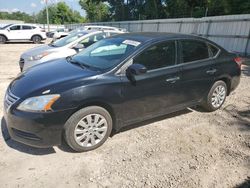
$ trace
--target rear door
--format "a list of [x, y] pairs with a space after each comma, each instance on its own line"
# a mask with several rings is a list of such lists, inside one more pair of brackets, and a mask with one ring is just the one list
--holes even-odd
[[124, 97], [123, 109], [124, 111], [123, 115], [124, 121], [127, 124], [131, 123], [163, 114], [170, 110], [179, 104], [180, 84], [180, 74], [179, 67], [176, 63], [177, 49], [176, 41], [168, 41], [155, 44], [153, 44], [138, 55], [133, 59], [133, 64], [140, 64], [144, 65], [148, 69], [147, 73], [140, 75], [135, 76], [136, 84], [132, 84], [125, 75], [121, 77], [124, 87], [123, 85], [122, 93]]
[[21, 34], [24, 40], [25, 39], [31, 39], [32, 35], [36, 32], [34, 32], [34, 27], [26, 25], [22, 25]]
[[182, 79], [181, 83], [182, 87], [182, 92], [186, 95], [183, 95], [183, 103], [191, 103], [199, 101], [205, 96], [211, 87], [214, 81], [215, 75], [217, 71], [215, 64], [214, 59], [210, 57], [212, 52], [209, 50], [207, 42], [200, 40], [191, 40], [180, 40], [179, 43], [180, 54], [181, 74]]

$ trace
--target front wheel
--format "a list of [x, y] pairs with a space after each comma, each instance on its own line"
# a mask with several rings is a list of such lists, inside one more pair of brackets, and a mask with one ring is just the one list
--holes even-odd
[[78, 111], [69, 118], [65, 125], [65, 139], [69, 146], [74, 150], [80, 152], [92, 150], [97, 148], [103, 144], [107, 139], [110, 135], [112, 130], [112, 119], [108, 111], [101, 107], [97, 106], [91, 106], [82, 109]]
[[211, 112], [216, 110], [220, 108], [223, 104], [225, 101], [227, 94], [227, 86], [225, 82], [223, 81], [216, 81], [211, 88], [207, 96], [203, 102], [203, 104], [202, 106], [207, 110]]
[[0, 36], [0, 44], [5, 44], [7, 40], [5, 36], [1, 35]]

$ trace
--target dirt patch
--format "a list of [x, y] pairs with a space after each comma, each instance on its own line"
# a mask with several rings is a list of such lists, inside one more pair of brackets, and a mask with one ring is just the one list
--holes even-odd
[[[10, 139], [6, 141], [0, 136], [0, 176], [1, 187], [61, 187], [65, 186], [76, 187], [197, 187], [249, 187], [250, 167], [250, 68], [245, 65], [240, 85], [227, 99], [222, 109], [212, 113], [205, 113], [197, 108], [185, 110], [146, 122], [115, 135], [111, 138], [101, 147], [96, 150], [85, 153], [75, 153], [65, 146], [56, 147], [47, 149], [37, 149], [20, 144]], [[4, 93], [9, 83], [19, 72], [18, 62], [22, 52], [37, 45], [12, 43], [0, 46], [0, 118], [2, 114]], [[2, 120], [2, 129], [5, 124]]]

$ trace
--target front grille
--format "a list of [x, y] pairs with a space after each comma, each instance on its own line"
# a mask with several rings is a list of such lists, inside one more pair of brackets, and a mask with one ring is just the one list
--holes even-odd
[[5, 97], [4, 104], [6, 109], [7, 109], [16, 102], [19, 98], [13, 94], [12, 94], [10, 90], [8, 90], [5, 95]]
[[19, 63], [20, 67], [23, 67], [24, 63], [24, 59], [22, 58], [20, 58]]
[[19, 63], [20, 68], [21, 72], [22, 72], [24, 65], [24, 59], [22, 58], [20, 58]]

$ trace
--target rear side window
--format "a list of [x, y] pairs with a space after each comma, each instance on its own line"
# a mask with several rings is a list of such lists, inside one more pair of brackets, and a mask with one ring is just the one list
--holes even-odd
[[201, 60], [209, 58], [209, 53], [207, 44], [205, 42], [190, 40], [183, 40], [182, 42], [181, 40], [182, 51], [183, 63], [191, 62], [194, 61]]
[[10, 30], [21, 30], [21, 26], [20, 25], [17, 25], [10, 27]]
[[219, 50], [218, 48], [210, 44], [209, 43], [209, 47], [211, 54], [212, 57], [216, 56], [218, 54]]
[[31, 26], [27, 26], [23, 25], [22, 28], [24, 30], [31, 30], [33, 28]]
[[141, 64], [145, 66], [148, 70], [152, 70], [161, 68], [174, 65], [175, 64], [176, 50], [175, 41], [167, 41], [169, 42], [158, 43], [160, 44], [153, 45], [140, 54], [140, 55], [135, 58], [133, 62], [137, 64]]

